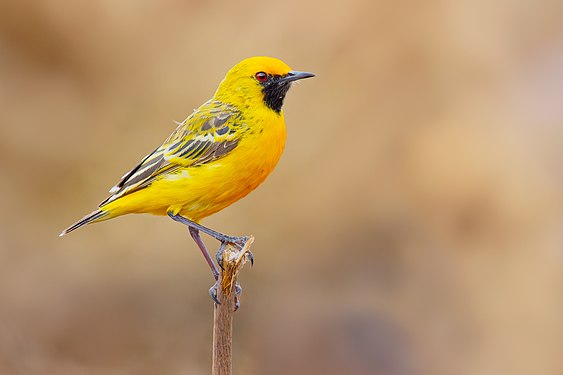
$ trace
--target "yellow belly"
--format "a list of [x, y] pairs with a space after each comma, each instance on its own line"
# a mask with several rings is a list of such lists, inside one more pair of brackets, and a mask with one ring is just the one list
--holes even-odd
[[198, 221], [221, 210], [247, 195], [265, 180], [272, 171], [279, 160], [285, 144], [286, 135], [283, 114], [271, 119], [245, 135], [234, 150], [224, 157], [211, 163], [193, 167], [187, 167], [172, 174], [163, 176], [145, 188], [124, 196], [106, 205], [102, 209], [109, 212], [114, 217], [130, 213], [148, 213], [160, 215], [164, 215], [168, 212], [179, 214], [192, 220]]

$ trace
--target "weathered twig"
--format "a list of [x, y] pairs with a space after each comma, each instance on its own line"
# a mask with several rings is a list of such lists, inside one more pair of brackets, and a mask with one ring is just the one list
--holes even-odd
[[250, 236], [242, 249], [227, 245], [222, 254], [222, 261], [223, 269], [219, 277], [219, 286], [217, 292], [217, 298], [220, 303], [214, 305], [213, 353], [212, 375], [232, 375], [232, 320], [236, 302], [236, 282], [238, 274], [244, 265], [249, 259], [249, 249], [255, 238]]

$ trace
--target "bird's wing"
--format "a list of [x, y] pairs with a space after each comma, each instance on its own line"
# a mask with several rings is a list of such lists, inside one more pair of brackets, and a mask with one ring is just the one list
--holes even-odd
[[165, 175], [171, 174], [182, 168], [194, 167], [214, 161], [223, 157], [230, 153], [238, 144], [245, 128], [241, 119], [241, 114], [235, 108], [216, 102], [210, 101], [201, 107], [180, 124], [165, 142], [158, 148], [148, 155], [136, 166], [124, 176], [119, 183], [109, 191], [114, 194], [101, 203], [100, 207], [123, 196], [148, 186], [156, 179]]

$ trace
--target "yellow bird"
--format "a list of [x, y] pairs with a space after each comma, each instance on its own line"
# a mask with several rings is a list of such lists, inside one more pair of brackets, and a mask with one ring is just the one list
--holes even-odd
[[87, 224], [103, 221], [130, 213], [146, 213], [165, 215], [188, 226], [191, 235], [199, 247], [217, 279], [218, 271], [198, 233], [203, 232], [222, 242], [241, 246], [247, 238], [227, 236], [198, 224], [202, 219], [217, 212], [244, 197], [262, 183], [275, 167], [283, 151], [286, 138], [286, 129], [282, 107], [285, 96], [293, 81], [313, 77], [312, 73], [294, 71], [282, 61], [269, 57], [252, 57], [242, 61], [232, 68], [220, 84], [213, 98], [202, 105], [186, 118], [164, 142], [124, 176], [118, 184], [110, 190], [111, 196], [100, 204], [99, 208], [63, 231], [61, 236]]

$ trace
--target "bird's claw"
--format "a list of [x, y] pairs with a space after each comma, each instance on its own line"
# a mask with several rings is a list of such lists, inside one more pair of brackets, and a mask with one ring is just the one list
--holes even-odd
[[221, 242], [221, 245], [219, 249], [216, 254], [216, 259], [217, 263], [222, 270], [224, 271], [225, 269], [223, 265], [223, 256], [226, 245], [226, 243], [225, 242]]
[[219, 305], [221, 304], [218, 298], [218, 289], [220, 286], [218, 280], [209, 290], [209, 294], [215, 303]]
[[[220, 305], [221, 303], [218, 298], [218, 289], [220, 285], [218, 281], [209, 289], [209, 294], [214, 302], [216, 304]], [[237, 282], [234, 289], [235, 295], [235, 302], [234, 311], [237, 311], [240, 307], [240, 303], [239, 296], [240, 296], [242, 292], [242, 288], [238, 282]]]
[[235, 304], [234, 311], [237, 311], [240, 307], [240, 301], [238, 297], [241, 295], [243, 289], [242, 289], [241, 285], [237, 282], [235, 284]]
[[[234, 245], [240, 249], [244, 248], [244, 247], [249, 239], [248, 235], [241, 237], [228, 237], [222, 242], [220, 247], [216, 254], [216, 261], [220, 268], [224, 271], [225, 269], [223, 262], [223, 256], [225, 249], [228, 244]], [[252, 267], [254, 263], [254, 257], [251, 251], [249, 249], [246, 253], [247, 260], [251, 262]]]
[[248, 261], [250, 261], [251, 267], [254, 265], [254, 257], [253, 253], [249, 250], [247, 250], [246, 255]]

